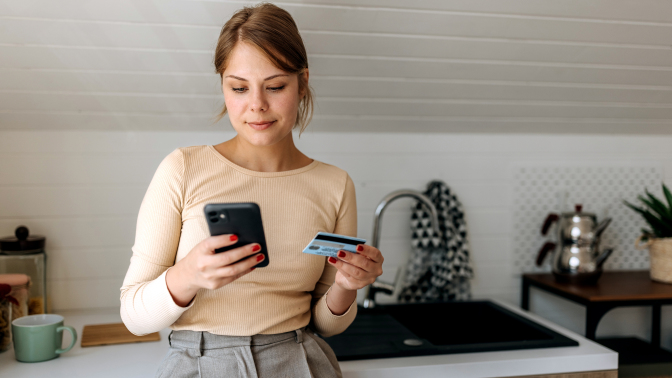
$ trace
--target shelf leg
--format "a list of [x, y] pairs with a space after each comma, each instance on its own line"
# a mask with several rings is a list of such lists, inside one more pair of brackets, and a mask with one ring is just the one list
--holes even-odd
[[586, 315], [585, 334], [586, 338], [592, 340], [596, 340], [596, 330], [599, 323], [601, 319], [611, 308], [597, 305], [592, 305], [588, 304], [590, 305], [586, 305]]
[[652, 307], [652, 312], [651, 343], [653, 346], [660, 347], [661, 340], [660, 336], [661, 332], [661, 304], [653, 304]]
[[529, 297], [530, 285], [529, 281], [525, 278], [523, 276], [522, 280], [521, 297], [521, 306], [524, 310], [529, 311]]

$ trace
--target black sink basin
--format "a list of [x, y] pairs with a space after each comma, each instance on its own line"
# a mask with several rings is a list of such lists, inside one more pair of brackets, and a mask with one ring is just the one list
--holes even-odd
[[344, 333], [325, 339], [333, 349], [339, 361], [365, 359], [492, 351], [577, 346], [578, 342], [518, 315], [490, 301], [409, 304], [380, 306], [373, 309], [358, 308], [358, 315], [353, 323]]

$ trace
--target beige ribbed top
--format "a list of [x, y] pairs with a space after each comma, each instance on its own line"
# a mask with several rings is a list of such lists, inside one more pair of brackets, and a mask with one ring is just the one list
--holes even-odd
[[[334, 166], [314, 160], [311, 164], [298, 169], [279, 172], [259, 172], [246, 169], [225, 158], [212, 145], [177, 148], [161, 162], [149, 186], [141, 205], [137, 222], [135, 242], [129, 268], [121, 289], [121, 317], [128, 329], [139, 336], [163, 329], [205, 331], [221, 335], [243, 336], [288, 332], [307, 325], [311, 320], [316, 331], [326, 337], [345, 330], [355, 318], [357, 306], [353, 304], [345, 314], [336, 317], [327, 307], [325, 294], [334, 281], [336, 269], [326, 262], [326, 257], [301, 253], [318, 231], [357, 236], [357, 216], [354, 184], [346, 172]], [[188, 254], [197, 243], [210, 236], [203, 212], [205, 204], [224, 202], [256, 202], [260, 207], [269, 256], [269, 266], [257, 269], [235, 281], [216, 290], [200, 289], [189, 307], [181, 307], [174, 303], [165, 283], [165, 271]]]

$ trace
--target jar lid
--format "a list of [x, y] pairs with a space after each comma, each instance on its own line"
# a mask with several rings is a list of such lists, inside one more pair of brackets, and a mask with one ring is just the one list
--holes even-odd
[[32, 253], [42, 251], [44, 248], [46, 238], [44, 236], [34, 235], [30, 236], [28, 228], [24, 226], [18, 226], [15, 231], [15, 236], [11, 236], [3, 238], [0, 238], [0, 251], [5, 253], [16, 254]]
[[17, 286], [29, 284], [30, 278], [27, 274], [0, 274], [0, 283], [7, 284], [11, 286]]

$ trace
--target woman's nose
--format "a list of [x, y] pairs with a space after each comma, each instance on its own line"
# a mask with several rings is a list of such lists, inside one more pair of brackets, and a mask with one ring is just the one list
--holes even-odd
[[263, 90], [255, 90], [252, 94], [250, 105], [250, 111], [264, 111], [268, 110], [268, 102], [264, 93]]

